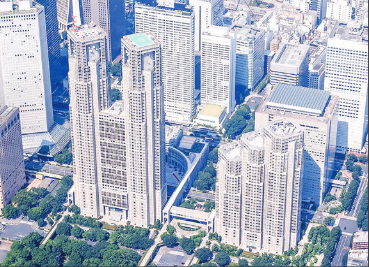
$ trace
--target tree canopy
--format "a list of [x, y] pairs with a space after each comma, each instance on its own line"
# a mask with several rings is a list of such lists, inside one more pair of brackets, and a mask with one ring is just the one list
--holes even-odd
[[200, 260], [200, 263], [208, 262], [212, 257], [212, 253], [210, 249], [208, 248], [201, 248], [199, 249], [195, 252], [195, 256]]
[[215, 257], [215, 262], [220, 266], [224, 266], [228, 265], [231, 261], [230, 258], [226, 252], [220, 251], [222, 252], [217, 253]]
[[180, 240], [180, 245], [185, 252], [189, 255], [192, 254], [196, 247], [196, 246], [195, 242], [191, 239], [189, 238], [185, 238], [185, 237], [181, 239]]

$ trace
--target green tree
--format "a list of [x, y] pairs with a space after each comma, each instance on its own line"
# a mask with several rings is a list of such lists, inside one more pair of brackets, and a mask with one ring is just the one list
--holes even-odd
[[84, 230], [78, 226], [76, 224], [71, 230], [71, 235], [75, 236], [77, 238], [81, 238], [84, 232]]
[[368, 161], [368, 157], [366, 155], [362, 155], [364, 156], [361, 156], [358, 158], [359, 162], [363, 163], [367, 163]]
[[347, 154], [346, 157], [347, 160], [350, 161], [357, 162], [358, 160], [358, 159], [355, 154]]
[[335, 221], [336, 220], [332, 217], [328, 217], [324, 218], [324, 224], [328, 226], [333, 226]]
[[209, 174], [213, 177], [217, 176], [216, 175], [216, 171], [213, 165], [214, 164], [210, 164], [206, 166], [204, 170], [204, 172], [210, 173]]
[[206, 201], [204, 204], [205, 212], [209, 212], [215, 208], [215, 203], [211, 201]]
[[161, 229], [163, 225], [160, 221], [160, 220], [157, 219], [154, 223], [154, 228], [160, 230]]
[[163, 244], [169, 248], [173, 248], [177, 243], [178, 242], [178, 238], [176, 236], [172, 235], [168, 235], [170, 234], [163, 236]]
[[208, 262], [212, 257], [212, 253], [210, 249], [206, 248], [201, 248], [199, 249], [195, 252], [195, 256], [200, 260], [200, 263]]
[[191, 239], [189, 238], [185, 238], [185, 237], [181, 239], [180, 240], [180, 245], [185, 252], [189, 255], [192, 254], [196, 247], [196, 246], [195, 242]]
[[169, 234], [171, 235], [175, 234], [173, 233], [177, 231], [176, 230], [174, 226], [170, 225], [168, 225], [166, 229]]
[[42, 218], [43, 212], [42, 214], [42, 209], [39, 207], [34, 207], [30, 209], [29, 209], [27, 214], [29, 219], [32, 220], [36, 221], [41, 218]]
[[122, 100], [122, 96], [120, 91], [117, 89], [111, 89], [111, 101], [114, 102], [118, 100]]
[[348, 256], [349, 252], [347, 251], [344, 255], [342, 259], [342, 266], [347, 266]]
[[331, 193], [327, 193], [324, 199], [324, 202], [327, 203], [331, 201], [336, 200], [336, 197], [335, 196], [330, 194]]
[[67, 223], [62, 222], [58, 224], [56, 230], [57, 235], [64, 235], [69, 236], [71, 233], [72, 226], [71, 225]]
[[43, 218], [39, 218], [37, 221], [38, 226], [40, 227], [44, 227], [46, 224], [46, 223]]
[[3, 216], [8, 219], [14, 219], [18, 217], [19, 217], [19, 210], [11, 204], [9, 204], [3, 208], [2, 211]]
[[242, 258], [240, 258], [238, 262], [238, 266], [240, 266], [244, 267], [249, 266], [249, 264], [247, 260]]
[[217, 253], [215, 257], [215, 262], [220, 266], [224, 266], [228, 265], [231, 261], [230, 258], [226, 252], [220, 251], [222, 252]]
[[76, 214], [80, 214], [80, 208], [78, 206], [74, 205], [73, 205], [67, 209], [69, 210], [67, 211], [75, 213]]
[[209, 156], [209, 160], [213, 162], [213, 163], [217, 163], [218, 161], [218, 148], [214, 148], [211, 152], [210, 150]]

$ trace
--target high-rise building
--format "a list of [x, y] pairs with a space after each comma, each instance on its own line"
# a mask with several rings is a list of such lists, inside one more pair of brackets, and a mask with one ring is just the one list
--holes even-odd
[[68, 27], [74, 24], [77, 26], [81, 26], [81, 21], [80, 4], [79, 0], [57, 0], [57, 10], [58, 26], [60, 30], [65, 31], [69, 28]]
[[301, 185], [303, 162], [303, 132], [299, 127], [288, 121], [279, 120], [270, 123], [259, 131], [252, 132], [242, 135], [240, 140], [221, 145], [219, 149], [219, 166], [216, 199], [217, 218], [215, 229], [222, 236], [222, 240], [226, 243], [257, 251], [262, 251], [275, 254], [280, 254], [296, 246], [299, 240], [300, 229]]
[[295, 85], [306, 87], [308, 86], [309, 49], [309, 45], [299, 44], [281, 44], [278, 50], [271, 63], [270, 68], [270, 83], [273, 85], [280, 83], [290, 84]]
[[70, 110], [71, 132], [73, 155], [73, 171], [76, 200], [76, 205], [80, 207], [82, 215], [90, 216], [96, 218], [100, 215], [97, 166], [98, 162], [97, 156], [99, 155], [98, 146], [99, 142], [98, 127], [99, 112], [108, 107], [109, 101], [109, 81], [107, 71], [107, 53], [106, 42], [107, 38], [105, 32], [98, 26], [84, 25], [77, 28], [73, 28], [68, 31], [68, 49], [69, 73], [68, 77], [70, 97]]
[[259, 130], [269, 123], [275, 120], [288, 120], [299, 126], [304, 132], [304, 160], [302, 196], [302, 200], [309, 202], [314, 202], [316, 206], [321, 204], [328, 189], [330, 184], [328, 179], [333, 179], [335, 153], [336, 147], [337, 125], [337, 108], [338, 96], [331, 96], [328, 91], [283, 84], [279, 84], [274, 89], [260, 104], [258, 108], [255, 112], [255, 130]]
[[325, 63], [327, 50], [325, 46], [313, 47], [311, 46], [309, 58], [310, 58], [309, 67], [308, 87], [323, 90], [324, 88], [325, 67]]
[[12, 1], [0, 2], [0, 106], [6, 105], [18, 107], [20, 111], [22, 134], [29, 134], [34, 133], [47, 132], [53, 124], [53, 116], [48, 53], [44, 8], [40, 5], [29, 0], [22, 0], [16, 1]]
[[235, 84], [243, 86], [250, 90], [253, 90], [264, 75], [264, 50], [265, 44], [264, 35], [264, 31], [257, 29], [253, 27], [246, 26], [241, 28], [239, 27], [234, 27], [236, 34], [237, 41], [236, 42], [236, 71]]
[[203, 32], [202, 39], [202, 43], [201, 56], [202, 60], [201, 65], [201, 104], [215, 104], [221, 106], [226, 107], [228, 114], [232, 113], [236, 105], [235, 92], [235, 86], [236, 50], [236, 33], [229, 28], [217, 26], [210, 26]]
[[137, 3], [135, 6], [135, 31], [138, 33], [142, 32], [151, 33], [161, 42], [162, 58], [162, 80], [164, 87], [164, 107], [166, 115], [166, 120], [178, 122], [187, 122], [191, 121], [195, 113], [195, 101], [194, 97], [195, 81], [195, 26], [194, 13], [192, 7], [179, 4], [175, 4], [174, 8], [167, 7], [142, 5]]
[[128, 219], [132, 224], [147, 227], [158, 219], [162, 220], [162, 209], [167, 197], [165, 178], [165, 130], [163, 92], [163, 86], [161, 80], [161, 49], [159, 41], [152, 35], [141, 33], [130, 35], [122, 38], [122, 66], [123, 78], [122, 83], [126, 141], [126, 155], [128, 198]]
[[0, 130], [1, 134], [0, 139], [0, 147], [1, 151], [0, 158], [0, 209], [4, 208], [8, 204], [9, 204], [12, 198], [23, 185], [26, 181], [25, 168], [23, 158], [22, 138], [21, 131], [19, 111], [18, 108], [3, 106], [0, 110]]
[[46, 29], [48, 50], [51, 84], [54, 85], [62, 78], [65, 77], [60, 77], [59, 73], [58, 60], [60, 56], [60, 37], [58, 27], [58, 21], [57, 4], [55, 0], [36, 0], [36, 2], [43, 6], [44, 6], [45, 12]]
[[328, 38], [328, 44], [326, 60], [326, 69], [324, 89], [331, 92], [331, 94], [339, 96], [338, 113], [338, 120], [337, 151], [344, 154], [346, 151], [359, 152], [363, 147], [368, 130], [368, 43], [362, 39], [362, 36], [343, 33], [344, 34], [338, 34], [333, 38]]
[[[80, 0], [81, 12], [81, 24], [87, 24], [92, 23], [99, 26], [106, 32], [107, 38], [107, 58], [110, 62], [112, 57], [111, 48], [111, 34], [110, 27], [111, 29], [110, 8], [110, 0]], [[124, 17], [124, 14], [121, 15]]]
[[330, 0], [327, 4], [327, 6], [326, 17], [330, 19], [336, 20], [341, 23], [346, 23], [346, 24], [352, 20], [353, 11], [353, 7], [351, 1], [352, 0]]
[[223, 0], [189, 0], [189, 5], [193, 6], [194, 11], [195, 15], [195, 51], [201, 51], [201, 38], [202, 34], [206, 29], [209, 25], [223, 26], [223, 15], [224, 11]]

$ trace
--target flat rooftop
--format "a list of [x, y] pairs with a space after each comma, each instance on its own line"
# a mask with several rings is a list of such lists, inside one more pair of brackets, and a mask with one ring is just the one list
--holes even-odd
[[128, 37], [136, 46], [140, 48], [143, 47], [155, 44], [151, 37], [148, 35], [144, 33], [134, 33], [136, 34], [128, 35]]
[[279, 64], [292, 66], [299, 67], [305, 58], [309, 51], [309, 46], [307, 45], [301, 44], [293, 45], [289, 44], [285, 44], [278, 50], [277, 55], [273, 60], [275, 63]]
[[268, 101], [268, 106], [273, 106], [273, 105], [287, 108], [288, 107], [298, 107], [307, 109], [313, 113], [317, 113], [322, 114], [330, 99], [330, 93], [327, 91], [297, 86], [286, 84], [277, 84], [275, 88], [272, 92]]
[[101, 114], [112, 115], [114, 115], [119, 116], [117, 115], [123, 116], [124, 112], [123, 101], [119, 100], [119, 101], [114, 102], [109, 108], [102, 111], [101, 110]]
[[225, 109], [226, 108], [219, 105], [213, 104], [206, 104], [201, 110], [199, 113], [199, 115], [209, 116], [211, 117], [215, 117], [219, 118]]
[[241, 158], [241, 148], [238, 141], [234, 141], [229, 143], [224, 143], [220, 146], [220, 150], [223, 155], [229, 159], [238, 159], [240, 162]]

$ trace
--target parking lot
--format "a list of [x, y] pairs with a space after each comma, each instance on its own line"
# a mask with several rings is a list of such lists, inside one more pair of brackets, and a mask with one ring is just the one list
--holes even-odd
[[169, 248], [164, 246], [159, 249], [159, 250], [154, 259], [153, 262], [156, 266], [183, 266], [190, 261], [191, 257], [191, 256], [187, 255], [180, 246], [177, 246], [173, 248]]
[[33, 232], [38, 232], [43, 236], [46, 234], [41, 230], [39, 230], [37, 226], [35, 224], [27, 223], [20, 223], [16, 224], [12, 224], [14, 225], [6, 224], [5, 229], [1, 230], [0, 233], [0, 238], [4, 238], [8, 240], [13, 240], [13, 241], [17, 240], [21, 240], [23, 237], [28, 235]]

